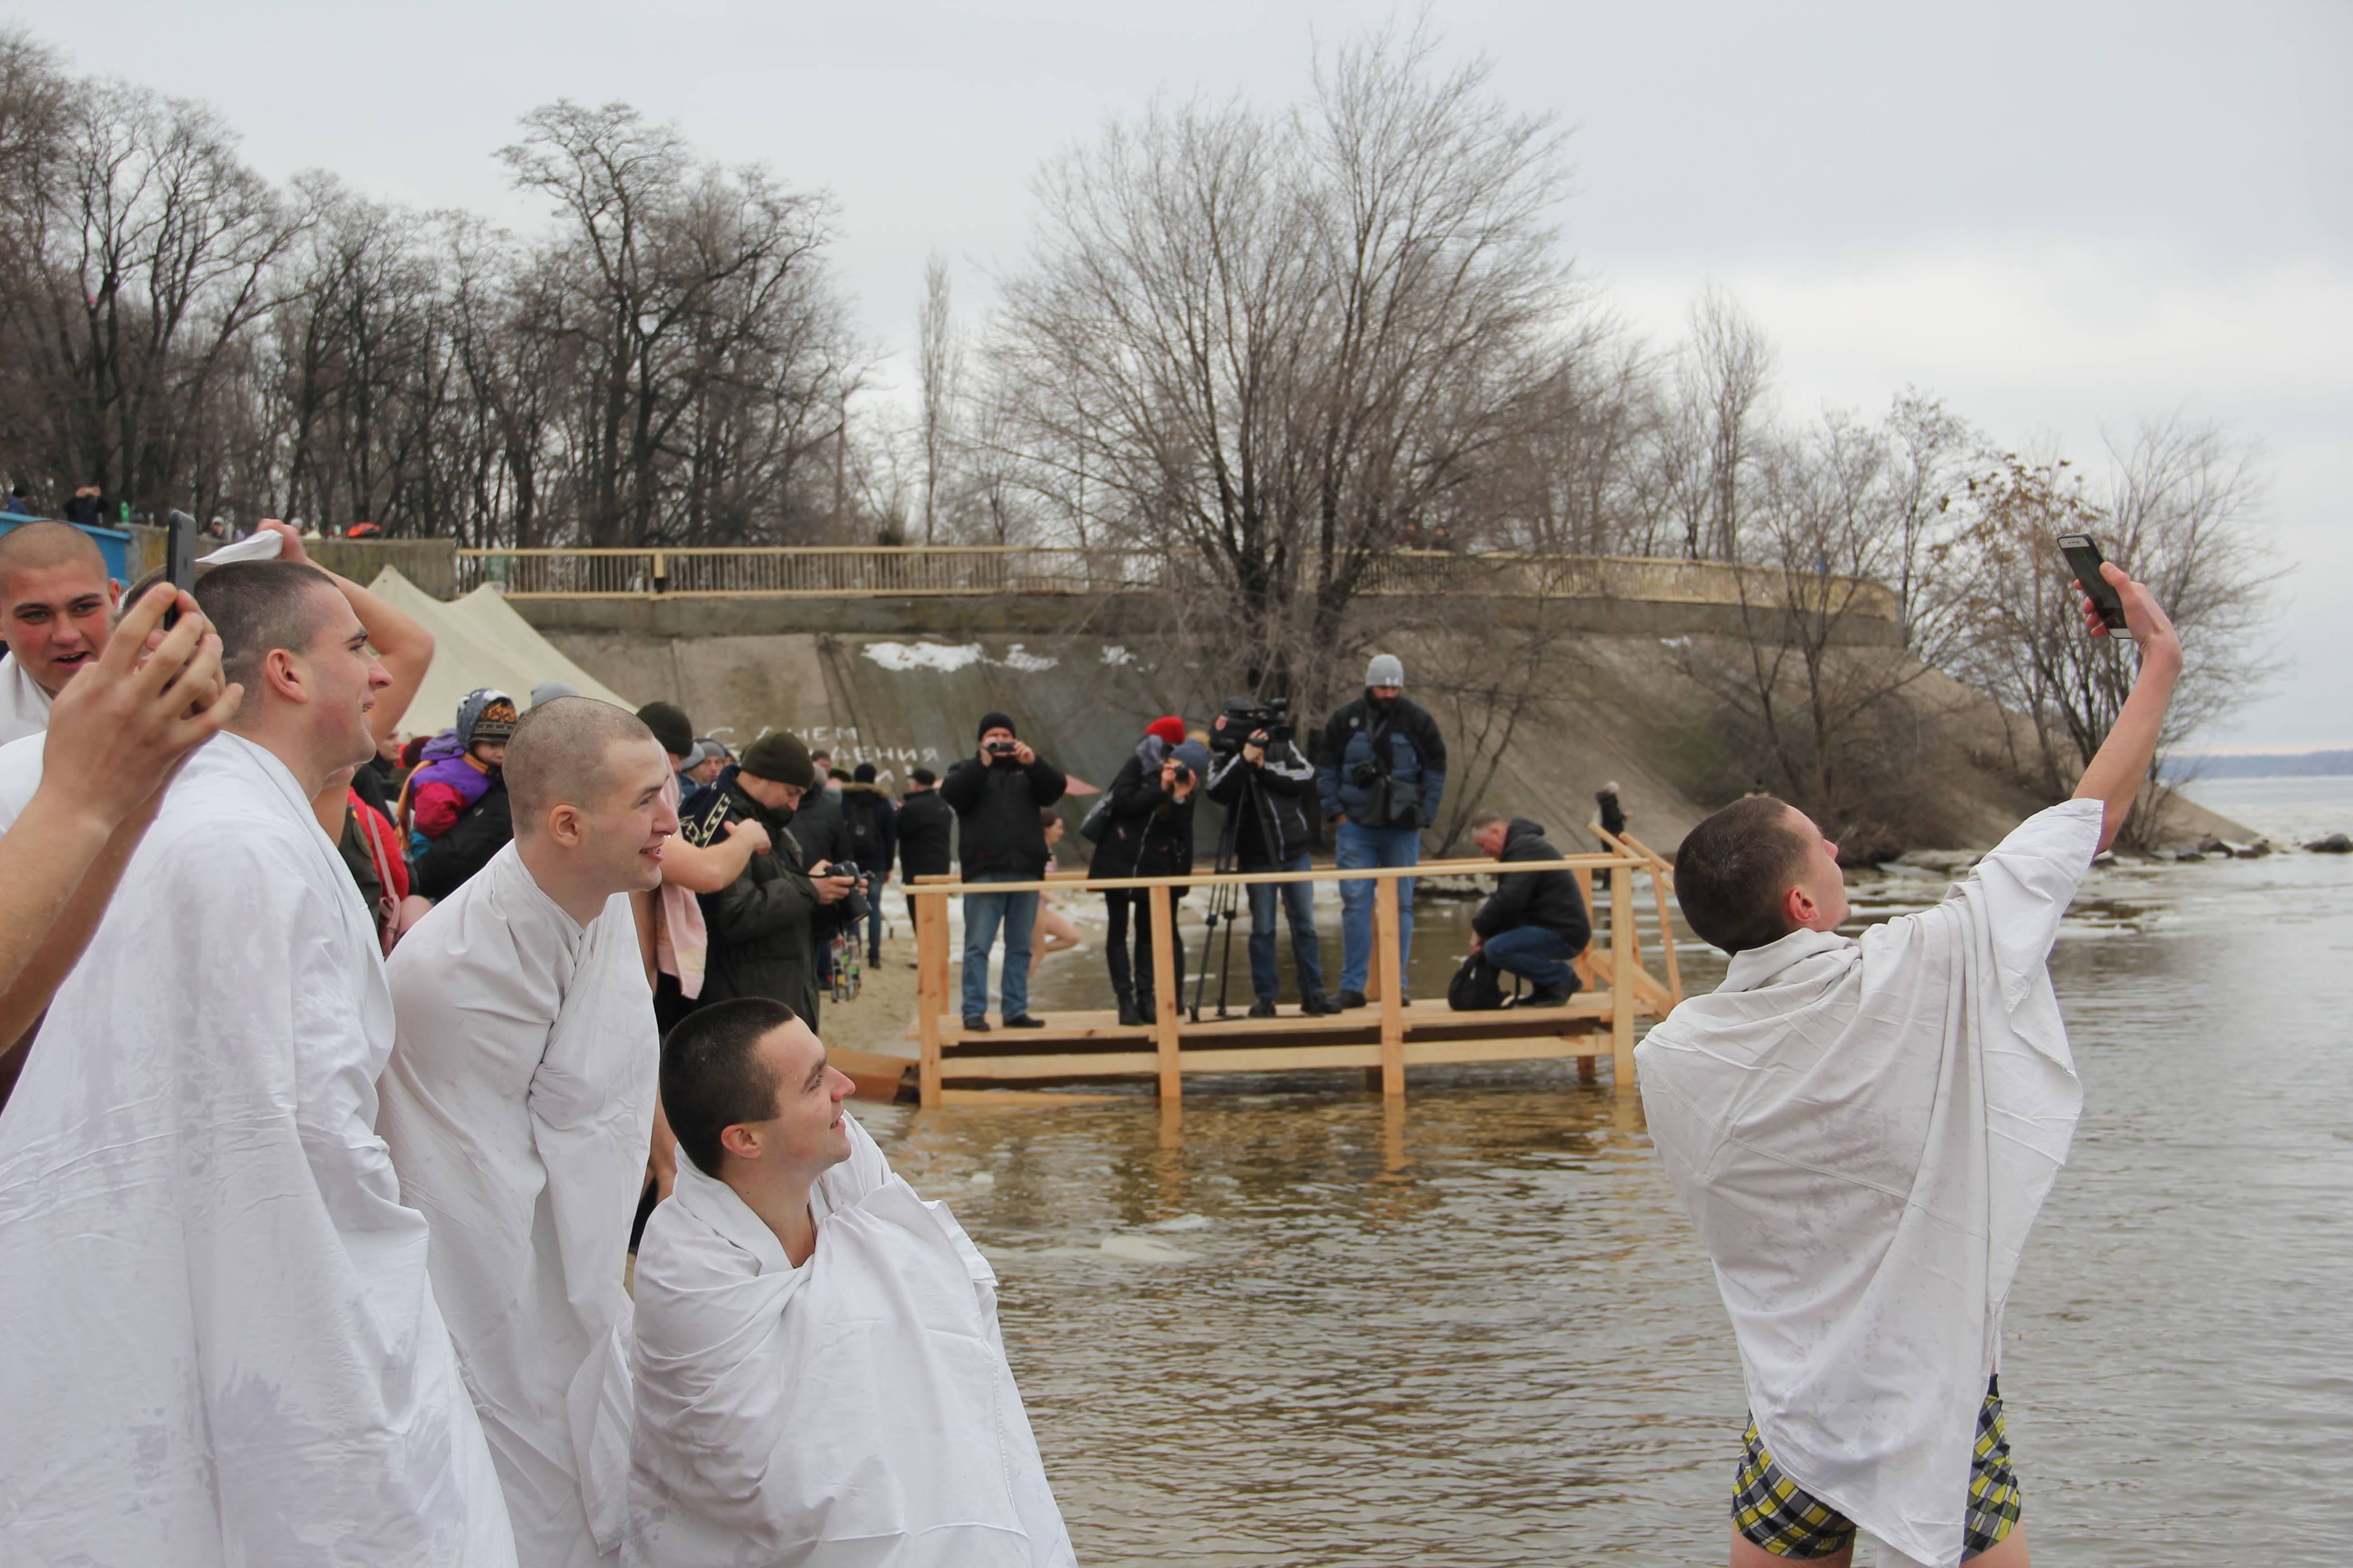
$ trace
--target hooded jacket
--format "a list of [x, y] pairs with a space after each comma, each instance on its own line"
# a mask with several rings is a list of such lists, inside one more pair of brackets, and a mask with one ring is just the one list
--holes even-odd
[[[1189, 874], [1193, 864], [1194, 814], [1206, 781], [1200, 782], [1181, 803], [1161, 782], [1161, 766], [1170, 752], [1158, 737], [1147, 736], [1124, 763], [1111, 787], [1110, 820], [1089, 867], [1093, 877], [1171, 876]], [[1198, 773], [1206, 760], [1199, 746], [1188, 743], [1174, 752]]]
[[1064, 773], [1041, 757], [1025, 768], [1010, 758], [985, 766], [976, 756], [959, 760], [938, 786], [938, 793], [958, 816], [961, 869], [965, 878], [989, 873], [1008, 873], [1023, 879], [1041, 878], [1048, 856], [1039, 812], [1060, 799], [1068, 784]]
[[[1554, 931], [1567, 942], [1573, 953], [1583, 952], [1590, 939], [1590, 920], [1571, 872], [1564, 869], [1500, 873], [1497, 887], [1473, 915], [1472, 929], [1484, 941], [1508, 931], [1533, 926]], [[1509, 822], [1501, 862], [1556, 860], [1563, 853], [1546, 839], [1541, 824], [1520, 816]]]
[[912, 883], [917, 877], [949, 874], [954, 868], [953, 839], [956, 814], [934, 787], [911, 791], [897, 805], [895, 823], [901, 870], [903, 881]]
[[727, 821], [748, 819], [758, 823], [770, 834], [771, 848], [753, 855], [735, 881], [718, 893], [700, 895], [709, 939], [701, 1000], [705, 1003], [756, 994], [784, 1002], [814, 1027], [818, 1016], [814, 949], [820, 904], [807, 874], [803, 847], [789, 829], [794, 812], [768, 808], [744, 791], [732, 766], [717, 782], [722, 805], [696, 820], [694, 831], [715, 837]]
[[1358, 763], [1376, 762], [1375, 736], [1377, 732], [1388, 748], [1388, 773], [1395, 782], [1419, 785], [1420, 825], [1435, 823], [1446, 780], [1446, 746], [1435, 722], [1427, 711], [1401, 694], [1385, 714], [1366, 692], [1338, 709], [1326, 724], [1318, 757], [1319, 795], [1326, 819], [1345, 812], [1350, 822], [1373, 828], [1390, 825], [1372, 821], [1374, 786], [1354, 780]]

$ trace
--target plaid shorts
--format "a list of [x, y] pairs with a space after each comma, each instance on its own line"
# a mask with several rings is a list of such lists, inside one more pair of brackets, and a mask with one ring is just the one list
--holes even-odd
[[[1731, 1513], [1739, 1534], [1771, 1554], [1798, 1560], [1829, 1557], [1853, 1543], [1857, 1526], [1840, 1512], [1802, 1490], [1770, 1457], [1752, 1419], [1746, 1429]], [[1978, 1415], [1965, 1521], [1964, 1559], [1985, 1552], [2006, 1537], [2021, 1517], [2022, 1497], [2011, 1465], [1997, 1379], [1991, 1380]]]

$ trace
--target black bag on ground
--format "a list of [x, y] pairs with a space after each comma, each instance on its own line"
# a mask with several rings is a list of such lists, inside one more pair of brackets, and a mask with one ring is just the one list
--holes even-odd
[[[1455, 1011], [1498, 1010], [1504, 1008], [1507, 999], [1502, 984], [1503, 973], [1479, 952], [1468, 955], [1449, 983], [1447, 994], [1449, 1008]], [[1515, 995], [1519, 988], [1516, 977], [1513, 988]]]

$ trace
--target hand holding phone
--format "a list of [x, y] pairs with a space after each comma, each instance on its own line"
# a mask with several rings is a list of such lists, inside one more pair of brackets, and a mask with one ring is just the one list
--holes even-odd
[[2059, 536], [2058, 542], [2080, 588], [2098, 614], [2102, 625], [2111, 633], [2127, 630], [2127, 623], [2122, 600], [2115, 585], [2108, 581], [2101, 570], [2105, 559], [2095, 542], [2086, 533], [2071, 533]]

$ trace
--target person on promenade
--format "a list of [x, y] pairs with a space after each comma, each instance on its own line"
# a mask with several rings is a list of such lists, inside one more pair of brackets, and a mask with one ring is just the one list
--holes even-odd
[[880, 963], [883, 917], [882, 894], [895, 858], [897, 831], [896, 808], [879, 782], [879, 771], [872, 762], [861, 762], [854, 768], [851, 781], [843, 786], [841, 805], [855, 862], [867, 879], [865, 893], [868, 902], [867, 962], [870, 966]]
[[740, 763], [720, 777], [717, 803], [690, 833], [705, 844], [715, 842], [723, 823], [749, 820], [764, 829], [769, 844], [752, 854], [742, 874], [723, 889], [702, 900], [710, 946], [702, 999], [706, 1003], [744, 996], [764, 996], [785, 1002], [800, 1016], [815, 1018], [818, 1001], [816, 951], [823, 912], [846, 899], [853, 884], [823, 860], [811, 859], [792, 830], [798, 806], [815, 789], [818, 779], [805, 745], [792, 734], [771, 731], [745, 747]]
[[[942, 798], [958, 816], [962, 877], [966, 882], [1031, 881], [1040, 878], [1048, 857], [1038, 809], [1056, 804], [1066, 791], [1066, 776], [1018, 737], [1010, 716], [992, 711], [979, 721], [977, 754], [957, 762], [939, 788]], [[1000, 984], [1000, 1018], [1009, 1029], [1043, 1026], [1028, 1014], [1027, 987], [1037, 894], [975, 892], [964, 895], [965, 932], [962, 984], [964, 1027], [971, 1032], [987, 1030], [988, 961], [1001, 928], [1005, 939]]]
[[[1316, 788], [1316, 773], [1287, 735], [1280, 737], [1255, 731], [1212, 765], [1206, 786], [1208, 799], [1239, 815], [1229, 827], [1235, 868], [1243, 873], [1306, 871], [1314, 867], [1309, 805]], [[1279, 902], [1288, 927], [1303, 1016], [1322, 1016], [1338, 1010], [1324, 995], [1320, 941], [1314, 920], [1313, 882], [1246, 885], [1252, 930], [1247, 942], [1254, 997], [1250, 1016], [1274, 1017], [1280, 980], [1276, 959], [1275, 916]]]
[[[1524, 1007], [1556, 1005], [1567, 1002], [1579, 984], [1572, 963], [1590, 940], [1590, 919], [1572, 871], [1554, 869], [1500, 873], [1496, 887], [1472, 917], [1472, 952], [1482, 954], [1495, 969], [1525, 979], [1532, 987], [1515, 1005]], [[1472, 838], [1481, 853], [1502, 863], [1558, 860], [1563, 853], [1546, 838], [1544, 826], [1525, 817], [1507, 819], [1493, 812], [1480, 812], [1471, 821]]]
[[[1192, 869], [1195, 810], [1208, 759], [1204, 746], [1187, 740], [1181, 719], [1167, 715], [1152, 723], [1109, 787], [1108, 820], [1089, 868], [1091, 879], [1187, 876]], [[1145, 889], [1113, 889], [1105, 891], [1108, 920], [1105, 957], [1122, 1025], [1132, 1026], [1152, 1021], [1156, 1005], [1151, 892]], [[1171, 932], [1176, 992], [1183, 988], [1183, 948]], [[1171, 889], [1171, 916], [1185, 889]], [[1134, 933], [1132, 964], [1129, 934], [1132, 921]]]
[[8, 649], [0, 658], [0, 745], [45, 730], [51, 703], [69, 679], [103, 654], [121, 585], [111, 580], [98, 544], [79, 529], [59, 521], [22, 523], [0, 538], [0, 637]]
[[[2070, 800], [2027, 819], [1934, 909], [1866, 928], [1859, 941], [1836, 933], [1850, 911], [1835, 847], [1805, 815], [1767, 795], [1737, 800], [1694, 827], [1675, 858], [1677, 896], [1692, 930], [1732, 956], [1716, 992], [1688, 1000], [1650, 1031], [1635, 1055], [1651, 1137], [1710, 1255], [1741, 1356], [1751, 1413], [1735, 1482], [1731, 1563], [1741, 1568], [1788, 1556], [1845, 1563], [1859, 1530], [1877, 1538], [1882, 1563], [1947, 1565], [1968, 1557], [1989, 1568], [2028, 1562], [1998, 1384], [2002, 1310], [2031, 1223], [2065, 1157], [2083, 1099], [2046, 964], [2063, 914], [2144, 787], [2182, 657], [2172, 626], [2146, 588], [2107, 563], [2140, 658], [2132, 690]], [[2106, 635], [2087, 602], [2091, 634]]]
[[374, 1118], [395, 1024], [374, 931], [356, 890], [309, 805], [328, 774], [372, 753], [367, 709], [387, 680], [343, 595], [316, 568], [283, 561], [219, 566], [201, 577], [194, 597], [221, 637], [225, 673], [244, 689], [235, 720], [181, 764], [80, 962], [61, 986], [0, 1128], [1, 1408], [21, 1416], [0, 1426], [0, 1559], [25, 1563], [510, 1564], [516, 1560], [503, 1498], [427, 1275], [425, 1217], [406, 1205]]
[[[50, 729], [0, 748], [0, 1107], [5, 1107], [44, 1010], [89, 943], [126, 864], [153, 819], [165, 783], [187, 753], [211, 737], [235, 713], [241, 693], [227, 687], [221, 672], [219, 641], [190, 596], [166, 590], [133, 601], [107, 652], [61, 691], [47, 715]], [[167, 608], [181, 611], [179, 622], [168, 634], [160, 626]]]
[[[1446, 783], [1445, 741], [1428, 712], [1403, 696], [1404, 672], [1400, 659], [1384, 653], [1369, 659], [1364, 693], [1335, 710], [1325, 727], [1319, 753], [1319, 789], [1326, 819], [1336, 824], [1335, 864], [1341, 869], [1418, 865], [1421, 827], [1435, 821]], [[1371, 961], [1375, 889], [1371, 880], [1353, 879], [1341, 882], [1343, 954], [1337, 1005], [1343, 1008], [1363, 1007]], [[1399, 974], [1408, 973], [1413, 928], [1413, 879], [1403, 879], [1398, 894]]]
[[501, 1482], [522, 1568], [589, 1568], [617, 1550], [626, 1506], [628, 1412], [624, 1260], [652, 1133], [659, 1043], [630, 900], [661, 883], [667, 842], [677, 827], [670, 763], [649, 728], [623, 708], [572, 696], [538, 703], [520, 721], [502, 763], [517, 833], [487, 867], [419, 921], [385, 964], [397, 1029], [377, 1118], [406, 1199], [427, 1218], [431, 1278]]
[[851, 1089], [805, 1021], [772, 999], [744, 999], [698, 1011], [663, 1042], [659, 1081], [679, 1142], [677, 1190], [649, 1219], [636, 1269], [636, 1429], [630, 1485], [630, 1560], [655, 1568], [789, 1563], [807, 1568], [1073, 1568], [1075, 1558], [1002, 1345], [992, 1268], [944, 1204], [922, 1201], [843, 1105]]

